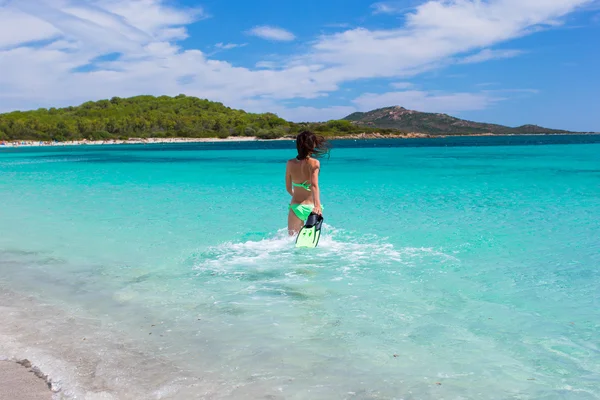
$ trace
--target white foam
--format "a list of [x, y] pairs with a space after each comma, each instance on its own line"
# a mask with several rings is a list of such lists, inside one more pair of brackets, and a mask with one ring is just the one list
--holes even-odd
[[401, 268], [414, 266], [424, 257], [435, 257], [442, 261], [458, 261], [456, 258], [431, 248], [397, 248], [386, 240], [375, 235], [362, 236], [324, 224], [319, 245], [316, 249], [295, 249], [294, 238], [289, 236], [286, 229], [282, 229], [270, 237], [258, 241], [252, 240], [241, 242], [228, 242], [212, 247], [193, 256], [192, 260], [193, 268], [204, 273], [241, 275], [246, 274], [250, 268], [283, 273], [290, 277], [297, 277], [296, 268], [319, 268], [336, 269], [343, 272], [349, 272], [356, 269], [391, 267]]

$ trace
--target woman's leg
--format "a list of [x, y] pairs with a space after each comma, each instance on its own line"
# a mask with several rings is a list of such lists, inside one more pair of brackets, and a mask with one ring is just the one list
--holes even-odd
[[288, 232], [290, 236], [293, 236], [297, 234], [303, 226], [304, 225], [303, 221], [298, 218], [294, 212], [290, 209], [288, 215]]

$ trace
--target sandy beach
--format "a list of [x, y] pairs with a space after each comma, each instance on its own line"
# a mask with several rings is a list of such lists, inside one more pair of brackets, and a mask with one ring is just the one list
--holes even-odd
[[7, 361], [0, 361], [0, 400], [50, 400], [52, 397], [52, 393], [44, 379], [38, 376], [31, 370], [31, 365], [25, 360], [19, 364], [19, 363]]
[[[22, 140], [16, 141], [4, 141], [0, 142], [0, 148], [7, 147], [32, 147], [61, 146], [96, 145], [144, 144], [175, 143], [202, 143], [225, 142], [273, 141], [288, 140], [294, 140], [294, 137], [284, 137], [273, 139], [262, 139], [252, 136], [233, 136], [225, 138], [132, 138], [125, 140], [101, 140], [95, 141], [86, 139], [74, 141], [66, 141], [62, 142]], [[364, 139], [403, 139], [420, 138], [443, 137], [419, 133], [393, 134], [367, 133], [361, 133], [342, 136], [328, 137], [328, 139], [339, 140]], [[486, 135], [476, 135], [479, 136], [488, 136]]]
[[34, 147], [57, 146], [97, 145], [141, 144], [172, 143], [189, 143], [232, 142], [243, 142], [261, 140], [255, 137], [230, 137], [226, 138], [132, 138], [125, 140], [112, 139], [108, 140], [97, 140], [97, 141], [82, 139], [84, 140], [57, 142], [59, 141], [34, 141], [30, 140], [10, 141], [4, 141], [0, 142], [0, 148], [5, 147]]

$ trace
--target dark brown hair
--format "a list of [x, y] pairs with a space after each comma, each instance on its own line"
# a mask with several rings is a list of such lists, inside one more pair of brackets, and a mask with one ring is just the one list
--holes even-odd
[[324, 156], [329, 154], [328, 142], [323, 136], [319, 136], [314, 133], [310, 131], [302, 131], [296, 138], [296, 143], [298, 154], [297, 159], [302, 160], [307, 158], [312, 155], [317, 158]]

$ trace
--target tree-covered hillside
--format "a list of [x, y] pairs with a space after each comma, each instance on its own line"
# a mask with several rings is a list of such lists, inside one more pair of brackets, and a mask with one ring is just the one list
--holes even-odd
[[229, 108], [220, 103], [180, 95], [175, 97], [161, 96], [139, 96], [126, 99], [115, 97], [109, 100], [91, 101], [76, 107], [42, 109], [24, 112], [14, 112], [0, 115], [0, 139], [67, 140], [90, 139], [98, 140], [113, 138], [144, 137], [224, 137], [232, 135], [282, 135], [290, 130], [290, 123], [272, 114], [253, 114]]

